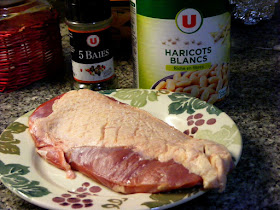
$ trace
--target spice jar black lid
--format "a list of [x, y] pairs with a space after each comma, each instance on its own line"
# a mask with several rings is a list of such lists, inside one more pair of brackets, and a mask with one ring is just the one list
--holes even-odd
[[91, 23], [105, 20], [111, 17], [111, 9], [110, 0], [65, 0], [65, 6], [66, 18], [68, 21], [84, 23]]

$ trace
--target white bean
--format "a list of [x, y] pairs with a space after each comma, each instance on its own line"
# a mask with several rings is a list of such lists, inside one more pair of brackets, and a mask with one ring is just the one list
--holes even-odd
[[170, 91], [174, 91], [175, 89], [175, 81], [171, 79], [169, 79], [165, 82], [168, 83], [166, 85], [166, 89]]
[[155, 90], [159, 90], [165, 88], [166, 84], [166, 82], [165, 81], [161, 81], [155, 88]]
[[200, 87], [207, 87], [208, 84], [207, 77], [204, 75], [200, 77]]

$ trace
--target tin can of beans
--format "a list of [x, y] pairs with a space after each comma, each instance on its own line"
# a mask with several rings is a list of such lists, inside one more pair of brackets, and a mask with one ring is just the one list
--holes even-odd
[[191, 0], [131, 0], [131, 22], [133, 49], [133, 53], [135, 68], [135, 75], [136, 87], [141, 88], [163, 90], [167, 90], [186, 93], [213, 104], [217, 101], [224, 99], [229, 92], [228, 84], [229, 80], [230, 40], [230, 33], [231, 15], [229, 11], [229, 4], [227, 0], [214, 0], [210, 1], [200, 0], [195, 1]]

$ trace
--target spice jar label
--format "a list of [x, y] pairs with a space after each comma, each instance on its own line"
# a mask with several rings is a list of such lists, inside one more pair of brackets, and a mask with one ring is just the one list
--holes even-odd
[[88, 83], [96, 83], [106, 81], [114, 77], [114, 73], [113, 58], [111, 46], [111, 34], [109, 30], [103, 30], [87, 32], [88, 31], [76, 31], [69, 28], [69, 33], [71, 49], [72, 60], [73, 74], [75, 80], [79, 82]]

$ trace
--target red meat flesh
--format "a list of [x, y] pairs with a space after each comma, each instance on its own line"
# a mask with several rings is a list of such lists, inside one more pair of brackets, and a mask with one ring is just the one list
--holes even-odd
[[153, 193], [172, 190], [175, 189], [192, 187], [199, 184], [202, 184], [202, 178], [197, 175], [189, 173], [188, 169], [187, 169], [180, 164], [176, 163], [172, 160], [164, 163], [154, 159], [150, 160], [145, 159], [139, 154], [130, 149], [121, 147], [110, 148], [89, 146], [91, 147], [80, 147], [71, 149], [70, 151], [66, 153], [66, 159], [73, 169], [77, 170], [98, 182], [118, 192], [131, 193], [135, 193], [146, 192]]

